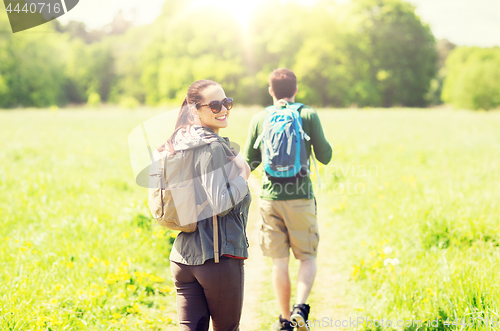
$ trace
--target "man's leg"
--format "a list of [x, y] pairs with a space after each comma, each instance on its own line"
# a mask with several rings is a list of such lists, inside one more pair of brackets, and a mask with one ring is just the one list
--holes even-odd
[[290, 320], [290, 309], [291, 287], [289, 274], [288, 270], [289, 260], [289, 256], [284, 258], [273, 258], [272, 274], [274, 290], [279, 304], [281, 315], [284, 319]]
[[300, 263], [297, 280], [297, 297], [296, 304], [305, 304], [310, 293], [312, 288], [317, 270], [316, 258], [311, 258], [313, 259], [301, 260]]

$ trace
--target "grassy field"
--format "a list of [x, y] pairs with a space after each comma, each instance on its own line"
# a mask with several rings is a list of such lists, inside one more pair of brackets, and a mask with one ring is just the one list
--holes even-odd
[[[311, 296], [312, 318], [333, 317], [338, 306], [327, 293], [340, 290], [347, 291], [349, 300], [346, 316], [391, 320], [395, 329], [398, 320], [436, 321], [441, 329], [489, 329], [480, 318], [495, 322], [500, 313], [500, 204], [500, 113], [436, 110], [391, 109], [387, 110], [340, 110], [319, 112], [326, 134], [334, 149], [333, 161], [327, 166], [320, 166], [321, 188], [317, 187], [321, 236], [318, 280]], [[2, 226], [0, 245], [0, 330], [177, 330], [175, 297], [169, 271], [168, 256], [174, 234], [153, 225], [147, 206], [147, 191], [135, 185], [128, 155], [127, 136], [133, 128], [162, 111], [149, 109], [126, 111], [105, 108], [101, 110], [74, 109], [53, 111], [46, 110], [0, 111], [0, 217]], [[234, 108], [229, 128], [222, 133], [243, 146], [249, 120], [255, 108]], [[279, 314], [268, 277], [262, 281], [267, 293], [260, 298], [260, 330], [266, 330]], [[329, 273], [333, 270], [340, 275], [342, 288], [333, 288]], [[357, 329], [377, 329], [361, 323]], [[457, 325], [443, 325], [448, 318]]]

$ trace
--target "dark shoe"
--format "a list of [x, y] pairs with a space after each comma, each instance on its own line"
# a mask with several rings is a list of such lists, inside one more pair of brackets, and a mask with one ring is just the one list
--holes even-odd
[[307, 304], [297, 304], [293, 306], [293, 308], [291, 316], [291, 322], [292, 326], [296, 328], [297, 331], [308, 331], [310, 330], [308, 324], [308, 318], [310, 310], [310, 306]]
[[280, 331], [293, 331], [293, 327], [290, 321], [283, 318], [282, 318], [280, 314], [279, 319], [280, 320], [276, 322], [273, 327], [273, 330]]

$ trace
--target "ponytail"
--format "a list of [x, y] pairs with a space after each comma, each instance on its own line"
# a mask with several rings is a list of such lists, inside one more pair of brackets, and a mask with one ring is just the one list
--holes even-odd
[[190, 126], [194, 124], [194, 118], [192, 115], [188, 105], [187, 96], [183, 102], [179, 111], [174, 131], [165, 144], [161, 148], [160, 146], [161, 151], [167, 149], [171, 155], [172, 154], [176, 153], [173, 146], [173, 142], [178, 131], [182, 129], [187, 127], [189, 131]]

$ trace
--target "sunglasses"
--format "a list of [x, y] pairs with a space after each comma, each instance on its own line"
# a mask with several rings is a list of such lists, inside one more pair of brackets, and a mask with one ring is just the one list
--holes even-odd
[[201, 107], [205, 106], [209, 106], [213, 113], [215, 114], [219, 113], [222, 109], [223, 105], [227, 110], [231, 110], [233, 106], [233, 98], [225, 98], [221, 101], [217, 100], [212, 101], [207, 104], [196, 104], [196, 109], [198, 109]]

